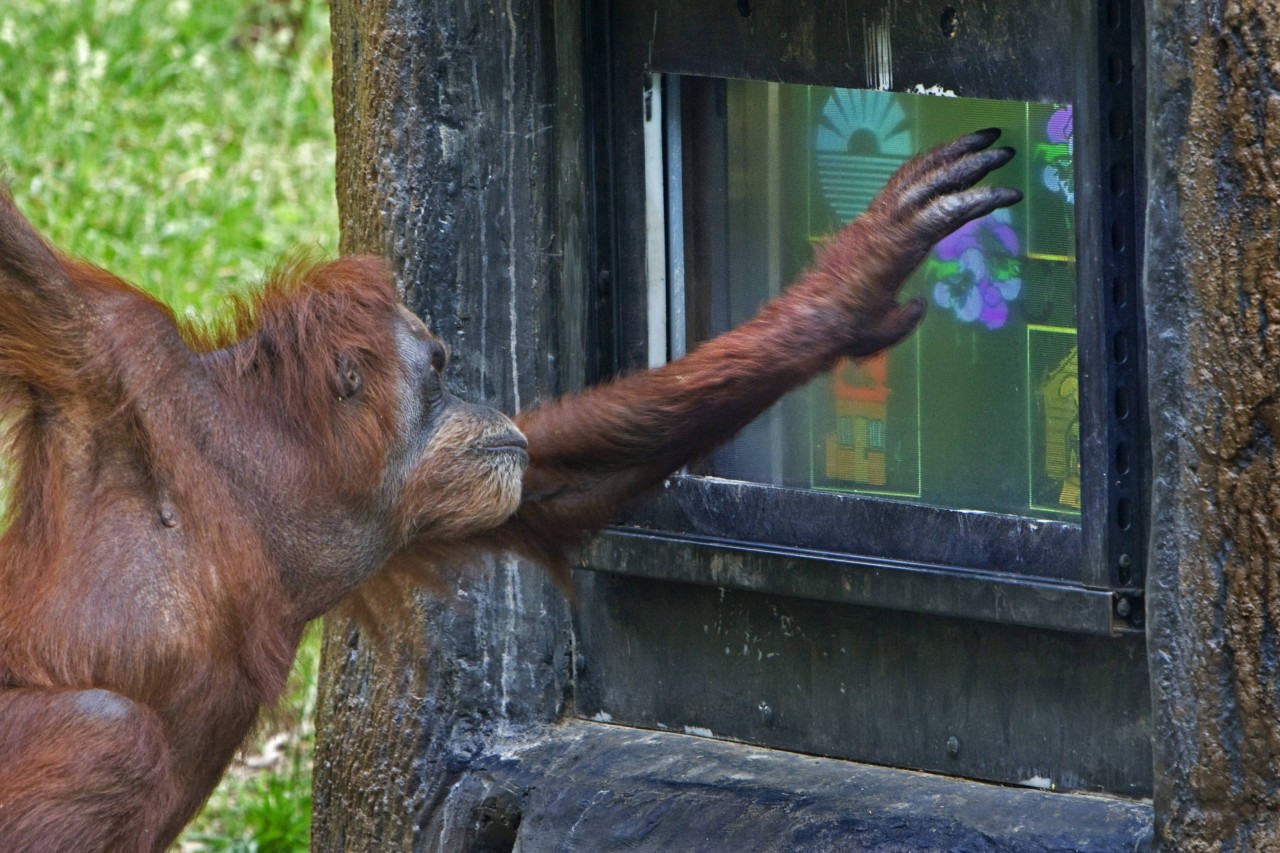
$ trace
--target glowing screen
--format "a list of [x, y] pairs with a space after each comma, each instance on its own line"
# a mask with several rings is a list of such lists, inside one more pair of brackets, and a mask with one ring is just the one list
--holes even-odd
[[940, 242], [905, 287], [904, 297], [926, 296], [930, 308], [919, 332], [886, 354], [840, 365], [831, 375], [792, 395], [715, 456], [702, 473], [746, 481], [883, 496], [944, 507], [1069, 520], [1080, 513], [1080, 487], [1072, 107], [1065, 105], [997, 101], [736, 81], [718, 81], [718, 94], [683, 106], [685, 287], [690, 344], [746, 320], [810, 261], [814, 242], [858, 215], [898, 166], [914, 153], [978, 128], [996, 125], [1019, 156], [991, 179], [1024, 191], [1024, 202], [971, 223]]

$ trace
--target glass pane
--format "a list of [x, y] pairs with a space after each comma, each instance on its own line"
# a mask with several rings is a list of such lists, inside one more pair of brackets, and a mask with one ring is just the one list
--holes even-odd
[[1024, 191], [1024, 203], [969, 224], [941, 242], [907, 284], [904, 296], [925, 295], [931, 306], [920, 331], [893, 350], [870, 359], [844, 362], [832, 373], [786, 399], [710, 460], [702, 473], [755, 482], [876, 495], [952, 508], [1058, 519], [1078, 518], [1080, 501], [1072, 107], [1066, 105], [982, 100], [754, 82], [680, 78], [678, 98], [683, 156], [684, 285], [689, 345], [742, 323], [809, 263], [815, 242], [858, 215], [898, 166], [916, 152], [977, 128], [996, 125], [1020, 155], [993, 179]]

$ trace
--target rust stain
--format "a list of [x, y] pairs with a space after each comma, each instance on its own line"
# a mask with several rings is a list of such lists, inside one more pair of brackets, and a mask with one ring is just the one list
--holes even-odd
[[1181, 568], [1180, 591], [1194, 618], [1200, 660], [1192, 686], [1198, 706], [1181, 711], [1196, 718], [1201, 735], [1189, 782], [1195, 806], [1178, 805], [1189, 813], [1163, 816], [1164, 836], [1181, 851], [1280, 850], [1280, 587], [1275, 574], [1280, 564], [1280, 461], [1274, 446], [1280, 427], [1280, 175], [1280, 1], [1243, 0], [1203, 6], [1202, 30], [1189, 37], [1191, 100], [1188, 133], [1181, 151], [1180, 193], [1193, 305], [1189, 338], [1193, 362], [1187, 413], [1193, 454], [1187, 461], [1181, 487], [1183, 506], [1198, 508], [1198, 533]]

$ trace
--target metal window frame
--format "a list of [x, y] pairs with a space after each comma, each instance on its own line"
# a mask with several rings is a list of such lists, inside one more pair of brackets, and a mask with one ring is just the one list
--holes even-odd
[[[1139, 156], [1141, 54], [1134, 6], [1117, 0], [1067, 5], [1075, 35], [1066, 86], [1076, 107], [1078, 288], [1083, 505], [1080, 525], [958, 511], [850, 495], [809, 492], [679, 474], [602, 537], [583, 564], [588, 570], [681, 580], [1100, 635], [1141, 632], [1146, 469], [1139, 278], [1141, 162]], [[792, 12], [753, 8], [749, 36], [720, 19], [741, 13], [731, 5], [664, 0], [625, 4], [606, 1], [586, 4], [589, 148], [596, 202], [594, 253], [596, 310], [591, 320], [599, 377], [681, 355], [683, 318], [669, 292], [683, 281], [683, 266], [669, 263], [666, 247], [682, 233], [679, 210], [658, 199], [683, 179], [669, 165], [680, 162], [680, 137], [667, 126], [680, 106], [663, 96], [662, 74], [686, 74], [863, 87], [894, 81], [895, 91], [917, 82], [891, 56], [864, 69], [829, 67], [817, 57], [783, 59], [755, 45]], [[962, 96], [1029, 99], [1037, 93], [1020, 90], [1007, 60], [982, 59], [978, 91], [956, 90]], [[822, 2], [832, 12], [858, 10], [872, 35], [891, 25], [880, 4]], [[924, 3], [900, 3], [896, 27], [929, 27]], [[724, 578], [725, 554], [750, 567]], [[929, 72], [945, 77], [946, 56]], [[1020, 61], [1037, 62], [1027, 48]]]

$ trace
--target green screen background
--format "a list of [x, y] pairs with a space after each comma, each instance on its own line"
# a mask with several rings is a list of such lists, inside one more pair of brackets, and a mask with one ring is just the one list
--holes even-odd
[[[904, 298], [922, 294], [930, 307], [919, 332], [888, 353], [862, 361], [842, 363], [832, 374], [793, 394], [712, 459], [709, 474], [733, 479], [885, 496], [950, 508], [1069, 520], [1080, 513], [1079, 435], [1072, 111], [1068, 105], [1022, 103], [739, 81], [728, 81], [726, 110], [727, 189], [727, 280], [709, 285], [730, 327], [747, 319], [811, 260], [814, 243], [860, 214], [893, 172], [914, 153], [978, 128], [997, 126], [1019, 155], [990, 179], [1024, 191], [1024, 202], [971, 224], [939, 244], [906, 285]], [[694, 329], [695, 339], [724, 329]]]

